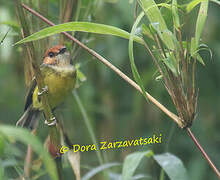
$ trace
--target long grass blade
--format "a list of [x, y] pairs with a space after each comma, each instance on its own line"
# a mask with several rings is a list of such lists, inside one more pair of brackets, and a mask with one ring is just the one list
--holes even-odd
[[197, 20], [196, 25], [195, 37], [196, 45], [197, 49], [199, 47], [199, 43], [202, 32], [204, 28], [205, 22], [207, 18], [208, 4], [208, 0], [203, 0], [205, 1], [201, 2], [200, 9], [199, 11]]
[[140, 5], [144, 11], [148, 18], [151, 23], [158, 23], [159, 25], [159, 29], [161, 33], [161, 37], [160, 37], [163, 41], [166, 46], [170, 49], [173, 50], [175, 46], [174, 45], [172, 38], [172, 36], [168, 33], [168, 29], [163, 17], [162, 16], [159, 9], [157, 4], [153, 1], [155, 0], [138, 0], [138, 1]]
[[11, 138], [18, 140], [22, 142], [27, 145], [29, 144], [32, 148], [42, 159], [44, 163], [46, 169], [50, 177], [54, 180], [58, 180], [57, 172], [55, 163], [54, 162], [51, 158], [49, 154], [44, 148], [43, 144], [39, 141], [39, 139], [28, 131], [28, 130], [21, 128], [5, 125], [1, 125], [0, 129], [0, 133]]
[[[130, 35], [129, 33], [119, 28], [112, 26], [101, 24], [94, 23], [88, 22], [68, 22], [70, 23], [66, 23], [58, 25], [57, 25], [43, 29], [15, 43], [15, 45], [20, 44], [27, 42], [38, 40], [49, 36], [63, 32], [70, 31], [77, 31], [95, 33], [100, 34], [117, 36], [122, 38], [129, 39]], [[142, 39], [140, 37], [136, 36], [134, 36], [134, 41], [138, 42], [138, 43], [142, 44], [144, 43]]]
[[139, 16], [137, 18], [133, 26], [130, 34], [128, 50], [129, 52], [129, 56], [132, 72], [135, 80], [139, 86], [140, 86], [143, 93], [142, 93], [146, 99], [148, 99], [146, 95], [144, 85], [142, 80], [140, 76], [136, 66], [135, 63], [134, 58], [133, 47], [134, 33], [137, 27], [137, 26], [141, 20], [144, 16], [144, 12], [141, 12]]

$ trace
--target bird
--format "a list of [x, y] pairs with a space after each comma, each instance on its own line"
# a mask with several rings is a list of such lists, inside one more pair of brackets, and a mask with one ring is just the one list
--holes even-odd
[[17, 121], [16, 126], [24, 127], [32, 130], [36, 128], [39, 120], [39, 116], [43, 111], [43, 107], [42, 103], [41, 98], [42, 93], [48, 93], [48, 100], [50, 107], [53, 111], [61, 104], [65, 101], [66, 97], [71, 93], [74, 88], [76, 83], [77, 75], [75, 67], [72, 65], [71, 61], [70, 54], [67, 49], [64, 45], [56, 45], [46, 51], [43, 59], [43, 63], [40, 65], [40, 69], [45, 86], [42, 90], [39, 90], [35, 77], [32, 81], [29, 89], [26, 96], [25, 101], [24, 112], [20, 119]]

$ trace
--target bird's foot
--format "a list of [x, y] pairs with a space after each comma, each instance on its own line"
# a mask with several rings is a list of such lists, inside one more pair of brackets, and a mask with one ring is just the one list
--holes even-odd
[[38, 96], [40, 96], [44, 93], [48, 92], [48, 86], [44, 86], [46, 87], [43, 87], [41, 92], [38, 92]]
[[53, 117], [49, 120], [52, 122], [50, 122], [46, 120], [45, 119], [45, 124], [49, 126], [55, 126], [57, 122], [56, 118], [54, 117]]

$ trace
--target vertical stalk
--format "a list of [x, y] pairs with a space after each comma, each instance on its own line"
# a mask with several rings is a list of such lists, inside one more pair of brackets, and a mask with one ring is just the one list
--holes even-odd
[[[39, 59], [35, 51], [35, 50], [34, 46], [32, 42], [25, 44], [25, 47], [29, 57], [29, 61], [30, 61], [33, 68], [34, 73], [37, 83], [38, 89], [41, 90], [45, 87], [44, 80], [43, 82], [43, 77], [40, 70], [37, 60]], [[22, 29], [23, 32], [22, 33], [23, 37], [29, 36], [30, 34], [28, 26], [28, 24], [26, 21], [25, 17], [21, 4], [20, 0], [14, 0], [15, 2], [18, 18], [20, 22]], [[43, 93], [41, 97], [43, 107], [43, 111], [47, 121], [50, 123], [54, 120], [51, 119], [54, 117], [51, 110], [48, 100], [48, 95], [47, 93]], [[57, 130], [56, 126], [49, 126], [49, 133], [51, 142], [56, 149], [58, 151], [59, 151], [59, 147], [60, 139], [59, 131]], [[58, 164], [57, 167], [59, 166]]]
[[[77, 90], [73, 91], [73, 94], [76, 101], [82, 114], [83, 118], [87, 128], [88, 128], [88, 131], [91, 137], [93, 144], [97, 145], [96, 146], [96, 147], [100, 147], [99, 146], [96, 139], [94, 132], [92, 128], [92, 126], [89, 119], [84, 107], [79, 97], [77, 92], [75, 91]], [[100, 165], [102, 165], [104, 163], [101, 153], [99, 149], [98, 148], [96, 152]]]
[[189, 136], [190, 136], [194, 143], [200, 151], [201, 152], [203, 156], [209, 164], [210, 166], [216, 174], [220, 180], [220, 173], [219, 171], [213, 163], [205, 151], [196, 138], [192, 132], [190, 128], [187, 128], [186, 130]]

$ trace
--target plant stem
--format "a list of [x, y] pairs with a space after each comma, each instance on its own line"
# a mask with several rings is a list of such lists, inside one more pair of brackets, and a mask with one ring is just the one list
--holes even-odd
[[[96, 152], [99, 162], [100, 165], [103, 165], [104, 163], [104, 161], [100, 150], [99, 147], [95, 134], [92, 128], [92, 126], [90, 122], [89, 118], [85, 109], [78, 94], [76, 90], [72, 92], [74, 93], [73, 94], [76, 101], [78, 105], [82, 115], [87, 128], [88, 128], [88, 131], [91, 137], [91, 139], [93, 143], [94, 144], [95, 144], [97, 148]], [[103, 172], [103, 174], [106, 180], [110, 179], [109, 178], [107, 172], [107, 170]]]
[[190, 136], [194, 143], [200, 151], [201, 152], [203, 156], [209, 164], [210, 166], [216, 174], [220, 180], [220, 173], [209, 157], [205, 151], [196, 138], [192, 132], [190, 128], [187, 128], [186, 130], [189, 136]]
[[[67, 37], [76, 43], [81, 47], [87, 51], [93, 56], [95, 57], [105, 65], [111, 69], [132, 86], [138, 91], [141, 93], [142, 93], [142, 91], [140, 87], [132, 80], [122, 72], [116, 67], [103, 57], [97, 53], [93, 50], [89, 48], [85, 45], [69, 34], [65, 32], [63, 32]], [[170, 111], [153, 97], [147, 92], [146, 91], [146, 95], [150, 101], [160, 109], [166, 114], [175, 122], [180, 126], [178, 127], [182, 127], [182, 124], [180, 118], [175, 114]], [[208, 162], [218, 177], [220, 178], [220, 173], [203, 149], [191, 131], [190, 128], [188, 128], [186, 129], [189, 135], [202, 154]], [[33, 14], [41, 19], [48, 24], [52, 26], [55, 25], [55, 24], [50, 21], [46, 18], [41, 15], [32, 9], [22, 3], [23, 8], [24, 8]]]
[[[33, 151], [30, 145], [28, 145], [26, 156], [25, 161], [24, 167], [24, 171], [25, 177], [30, 178], [31, 172], [31, 167], [33, 155]], [[36, 130], [35, 128], [32, 132], [33, 135], [36, 135]]]
[[[81, 112], [87, 128], [88, 128], [89, 133], [91, 137], [93, 144], [97, 145], [95, 146], [98, 147], [98, 145], [94, 132], [92, 128], [92, 126], [88, 117], [87, 112], [86, 112], [84, 107], [77, 92], [76, 93], [76, 89], [73, 93], [75, 99], [78, 105]], [[97, 155], [100, 165], [103, 165], [104, 162], [100, 151], [99, 148], [98, 148], [96, 152], [97, 154]]]

